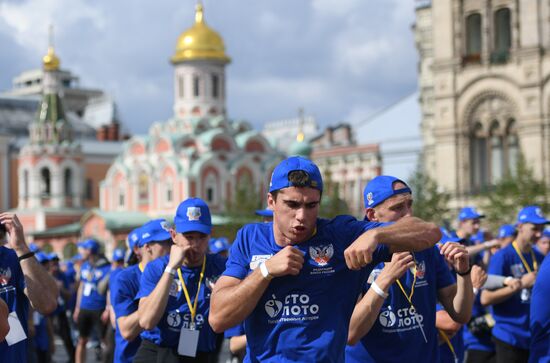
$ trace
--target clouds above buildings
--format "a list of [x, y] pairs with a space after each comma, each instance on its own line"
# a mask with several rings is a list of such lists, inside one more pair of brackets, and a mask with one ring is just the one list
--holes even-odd
[[[228, 112], [231, 118], [248, 120], [259, 128], [264, 121], [295, 116], [300, 107], [317, 118], [320, 125], [332, 124], [342, 121], [359, 122], [373, 112], [416, 90], [416, 70], [417, 58], [411, 26], [414, 21], [414, 0], [320, 0], [304, 1], [204, 0], [206, 22], [221, 34], [232, 62], [227, 69]], [[50, 23], [55, 26], [55, 47], [64, 68], [72, 70], [81, 77], [81, 86], [105, 89], [117, 102], [122, 120], [133, 133], [145, 133], [152, 121], [163, 120], [171, 116], [173, 99], [172, 68], [168, 59], [173, 54], [178, 35], [194, 23], [194, 0], [131, 1], [127, 0], [33, 0], [23, 1], [1, 0], [0, 5], [0, 41], [3, 50], [0, 59], [0, 89], [10, 88], [11, 78], [24, 70], [40, 66], [40, 59], [46, 52], [48, 39], [47, 30]]]

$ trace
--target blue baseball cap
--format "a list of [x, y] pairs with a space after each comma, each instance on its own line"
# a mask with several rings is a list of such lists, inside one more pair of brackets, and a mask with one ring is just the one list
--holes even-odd
[[533, 205], [531, 206], [527, 206], [522, 209], [519, 213], [517, 219], [518, 224], [526, 223], [539, 224], [546, 224], [550, 223], [550, 221], [545, 218], [540, 207]]
[[486, 216], [485, 215], [478, 213], [474, 207], [469, 206], [461, 209], [458, 218], [459, 221], [463, 221], [473, 219], [478, 219], [483, 218]]
[[79, 253], [75, 254], [75, 255], [71, 257], [71, 261], [77, 261], [82, 260], [82, 255]]
[[456, 242], [460, 242], [461, 240], [461, 238], [460, 238], [449, 231], [445, 228], [444, 227], [440, 227], [442, 234], [441, 241], [440, 239], [439, 243]]
[[363, 192], [365, 208], [373, 208], [385, 201], [387, 199], [395, 195], [406, 193], [412, 193], [410, 188], [408, 186], [400, 189], [394, 190], [392, 185], [396, 182], [400, 182], [406, 185], [406, 183], [399, 179], [392, 176], [385, 175], [377, 176], [367, 183]]
[[224, 251], [228, 251], [230, 248], [229, 242], [228, 242], [227, 238], [222, 237], [220, 238], [214, 238], [210, 239], [209, 244], [209, 249], [212, 254], [216, 254], [221, 252]]
[[28, 246], [30, 251], [32, 252], [36, 252], [40, 251], [40, 249], [35, 243], [31, 242]]
[[123, 261], [125, 257], [125, 250], [121, 248], [115, 248], [112, 255], [112, 261], [117, 261], [115, 262]]
[[88, 239], [81, 242], [77, 243], [77, 246], [81, 248], [90, 250], [92, 252], [91, 253], [95, 254], [99, 252], [99, 244], [96, 240], [92, 239]]
[[307, 186], [318, 190], [322, 192], [323, 188], [323, 183], [321, 174], [317, 166], [310, 160], [301, 157], [293, 156], [281, 161], [275, 168], [272, 174], [269, 189], [269, 193], [282, 189], [294, 186], [296, 186], [289, 181], [289, 174], [293, 171], [304, 171], [309, 175], [309, 179], [307, 183]]
[[59, 261], [60, 260], [58, 255], [54, 252], [52, 252], [47, 255], [49, 260], [51, 261], [55, 261], [55, 260]]
[[547, 227], [543, 230], [542, 235], [544, 237], [546, 237], [550, 238], [550, 227]]
[[508, 224], [503, 224], [499, 229], [498, 234], [498, 238], [514, 237], [516, 234], [516, 230], [515, 226]]
[[141, 234], [138, 243], [138, 247], [142, 247], [150, 243], [158, 242], [162, 242], [167, 240], [171, 240], [171, 236], [169, 232], [169, 228], [165, 219], [156, 219], [148, 222], [142, 226], [141, 226], [139, 230]]
[[176, 232], [180, 233], [193, 232], [198, 232], [210, 235], [212, 227], [211, 216], [208, 205], [200, 198], [189, 198], [180, 203], [176, 211], [174, 222]]
[[139, 247], [139, 243], [141, 236], [141, 227], [137, 227], [130, 232], [127, 237], [128, 247], [130, 251], [133, 251], [134, 247]]
[[256, 210], [255, 213], [256, 215], [264, 217], [273, 217], [273, 210], [266, 208], [267, 209]]
[[35, 254], [35, 258], [39, 261], [37, 262], [42, 263], [50, 261], [48, 254], [47, 254], [43, 252], [38, 252], [36, 253]]

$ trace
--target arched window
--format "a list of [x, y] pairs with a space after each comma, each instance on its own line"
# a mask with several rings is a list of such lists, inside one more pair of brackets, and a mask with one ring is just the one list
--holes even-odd
[[41, 169], [41, 174], [40, 172], [41, 178], [41, 195], [44, 196], [50, 196], [51, 192], [51, 177], [50, 170], [46, 167], [45, 167]]
[[508, 51], [511, 46], [511, 27], [510, 10], [507, 8], [503, 8], [496, 11], [494, 17], [494, 42], [495, 50], [499, 52], [504, 51]]
[[199, 76], [195, 75], [193, 77], [193, 93], [194, 97], [199, 97], [200, 93], [200, 80]]
[[520, 151], [519, 146], [519, 142], [515, 125], [515, 121], [512, 118], [509, 123], [506, 134], [506, 148], [507, 146], [506, 154], [506, 158], [507, 170], [511, 175], [515, 176], [517, 172], [517, 165], [519, 161], [519, 155]]
[[214, 98], [218, 98], [219, 96], [219, 79], [218, 75], [214, 74], [212, 74], [212, 97]]
[[217, 192], [216, 177], [214, 173], [209, 173], [206, 178], [205, 183], [205, 198], [208, 204], [209, 203], [216, 204], [217, 198]]
[[120, 188], [118, 192], [118, 207], [120, 208], [124, 208], [125, 206], [125, 193], [124, 189]]
[[138, 184], [138, 198], [139, 204], [145, 204], [149, 203], [149, 180], [147, 174], [143, 173], [139, 175]]
[[182, 75], [181, 74], [178, 78], [178, 88], [179, 98], [184, 98], [184, 76]]
[[470, 15], [466, 19], [466, 55], [469, 61], [479, 61], [482, 48], [482, 25], [481, 16], [478, 12]]
[[71, 170], [67, 168], [64, 172], [64, 188], [65, 196], [69, 197], [72, 196], [73, 192], [72, 187], [72, 174]]
[[491, 173], [490, 178], [492, 183], [494, 183], [501, 179], [504, 173], [504, 161], [503, 142], [503, 138], [497, 121], [493, 121], [490, 131], [490, 143], [491, 153], [490, 157]]
[[487, 146], [487, 139], [484, 133], [482, 124], [478, 122], [473, 127], [470, 138], [470, 159], [471, 175], [470, 173], [472, 191], [477, 192], [479, 191], [488, 184], [488, 169]]

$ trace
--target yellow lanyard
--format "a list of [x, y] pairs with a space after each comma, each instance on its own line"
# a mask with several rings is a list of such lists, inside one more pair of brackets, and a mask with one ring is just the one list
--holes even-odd
[[204, 256], [203, 259], [202, 267], [199, 279], [195, 300], [193, 304], [192, 303], [181, 272], [181, 267], [178, 271], [178, 276], [183, 288], [185, 297], [190, 311], [191, 317], [191, 324], [194, 324], [195, 316], [196, 316], [198, 300], [202, 281], [204, 276], [206, 261], [206, 256]]
[[443, 339], [449, 348], [451, 352], [453, 355], [455, 362], [458, 362], [458, 358], [456, 354], [455, 350], [447, 335], [445, 334], [443, 330], [439, 329], [438, 330], [440, 335]]
[[515, 240], [512, 244], [517, 254], [521, 260], [524, 266], [528, 273], [532, 272], [533, 271], [534, 269], [535, 273], [538, 269], [538, 263], [537, 263], [535, 255], [532, 249], [530, 251], [531, 256], [533, 263], [533, 270], [530, 267], [518, 247], [516, 242]]
[[396, 282], [404, 295], [412, 307], [414, 308], [412, 301], [412, 297], [414, 293], [414, 289], [416, 281], [417, 276], [416, 271], [416, 264], [414, 268], [413, 278], [413, 282], [411, 288], [410, 294], [407, 294], [404, 288], [399, 279], [396, 280]]
[[139, 270], [143, 273], [144, 269], [144, 267], [141, 261], [138, 266]]

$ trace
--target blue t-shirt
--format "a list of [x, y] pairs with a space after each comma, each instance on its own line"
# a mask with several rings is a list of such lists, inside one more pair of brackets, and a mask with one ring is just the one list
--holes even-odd
[[49, 340], [47, 324], [46, 317], [34, 310], [33, 315], [33, 321], [35, 329], [34, 342], [35, 348], [41, 351], [48, 351], [49, 347]]
[[114, 362], [119, 363], [131, 363], [141, 343], [141, 339], [139, 336], [129, 342], [122, 337], [118, 325], [118, 318], [130, 315], [138, 310], [138, 301], [134, 299], [139, 290], [140, 279], [142, 274], [138, 265], [133, 265], [111, 276], [109, 282], [111, 303], [113, 307], [117, 321], [116, 323], [115, 342]]
[[[481, 351], [494, 352], [495, 348], [494, 344], [491, 339], [491, 332], [487, 330], [477, 332], [474, 335], [466, 326], [463, 330], [463, 338], [464, 342], [465, 350], [477, 350]], [[489, 313], [489, 308], [482, 306], [480, 301], [481, 291], [475, 296], [471, 315], [473, 320], [477, 319], [481, 319]]]
[[[27, 324], [28, 318], [29, 301], [24, 292], [25, 285], [24, 276], [16, 254], [12, 249], [0, 245], [0, 296], [6, 303], [10, 313], [15, 311], [20, 322], [27, 336], [28, 336], [28, 328]], [[9, 347], [5, 340], [0, 343], [0, 356], [2, 361], [11, 362], [27, 362], [27, 350], [28, 340], [26, 339]]]
[[[465, 350], [463, 337], [463, 333], [464, 327], [462, 326], [453, 337], [449, 341], [453, 348], [454, 354], [447, 342], [443, 342], [439, 347], [440, 357], [439, 362], [444, 363], [448, 363], [463, 362], [464, 358]], [[444, 307], [438, 303], [436, 309], [437, 311], [444, 310]], [[456, 354], [457, 360], [454, 359]]]
[[99, 293], [97, 289], [99, 281], [100, 281], [108, 275], [111, 269], [109, 263], [97, 267], [92, 265], [87, 261], [82, 264], [80, 275], [80, 278], [82, 286], [82, 292], [79, 309], [96, 310], [101, 311], [105, 309], [106, 303], [106, 296]]
[[530, 323], [531, 341], [529, 363], [542, 362], [546, 363], [550, 361], [550, 305], [548, 300], [550, 296], [550, 258], [546, 257], [543, 262], [538, 273], [536, 281], [532, 291], [530, 313]]
[[[373, 263], [359, 271], [353, 271], [347, 268], [344, 256], [344, 250], [365, 231], [384, 224], [360, 221], [350, 216], [339, 216], [332, 220], [317, 219], [317, 233], [308, 240], [294, 246], [304, 254], [305, 262], [299, 275], [279, 277], [272, 280], [253, 311], [245, 321], [245, 330], [247, 338], [247, 353], [244, 362], [275, 362], [298, 361], [333, 362], [343, 361], [348, 332], [350, 318], [362, 285], [373, 267], [389, 258], [388, 247], [379, 245], [373, 256]], [[283, 249], [275, 241], [273, 234], [273, 223], [247, 224], [239, 231], [231, 249], [230, 255], [224, 275], [243, 279], [264, 261]]]
[[[52, 315], [64, 314], [67, 308], [67, 305], [65, 299], [59, 294], [57, 298], [57, 307], [53, 314]], [[59, 271], [53, 275], [54, 279], [55, 279], [61, 282], [63, 288], [68, 289], [70, 288], [70, 283], [66, 275]]]
[[[142, 332], [141, 337], [150, 341], [160, 346], [177, 348], [179, 341], [179, 336], [182, 328], [188, 328], [191, 321], [191, 315], [180, 280], [177, 273], [173, 279], [166, 308], [158, 324], [154, 329]], [[210, 306], [210, 298], [213, 285], [217, 279], [224, 271], [226, 259], [219, 255], [207, 254], [204, 278], [201, 284], [199, 299], [197, 306], [197, 314], [195, 318], [196, 329], [200, 330], [199, 340], [197, 351], [202, 352], [211, 352], [215, 350], [217, 336], [208, 323], [208, 318]], [[169, 260], [169, 256], [163, 256], [147, 264], [140, 281], [141, 285], [136, 299], [148, 296], [153, 291], [161, 277]], [[182, 265], [181, 272], [192, 303], [194, 304], [202, 266], [190, 268]]]
[[[529, 313], [531, 298], [531, 289], [522, 289], [521, 292], [517, 293], [501, 303], [493, 305], [493, 316], [495, 321], [495, 325], [492, 331], [493, 336], [502, 341], [515, 347], [523, 349], [529, 349], [530, 344], [529, 321]], [[518, 278], [527, 273], [520, 258], [516, 252], [512, 244], [498, 251], [492, 258], [489, 265], [488, 273], [503, 276], [511, 276]], [[523, 256], [531, 269], [533, 268], [533, 261], [531, 253], [522, 253]], [[537, 251], [532, 250], [539, 265], [545, 257]]]
[[[453, 285], [455, 281], [444, 259], [436, 246], [413, 254], [417, 264], [416, 279], [412, 301], [418, 315], [418, 320], [412, 310], [409, 302], [396, 282], [388, 290], [389, 296], [384, 302], [370, 331], [354, 346], [346, 346], [346, 362], [437, 362], [439, 355], [437, 332], [435, 325], [437, 292], [440, 289]], [[406, 293], [410, 294], [414, 276], [412, 272], [408, 271], [400, 280]], [[381, 263], [373, 270], [362, 292], [366, 293], [385, 265]], [[418, 321], [421, 325], [426, 336], [426, 344]]]

